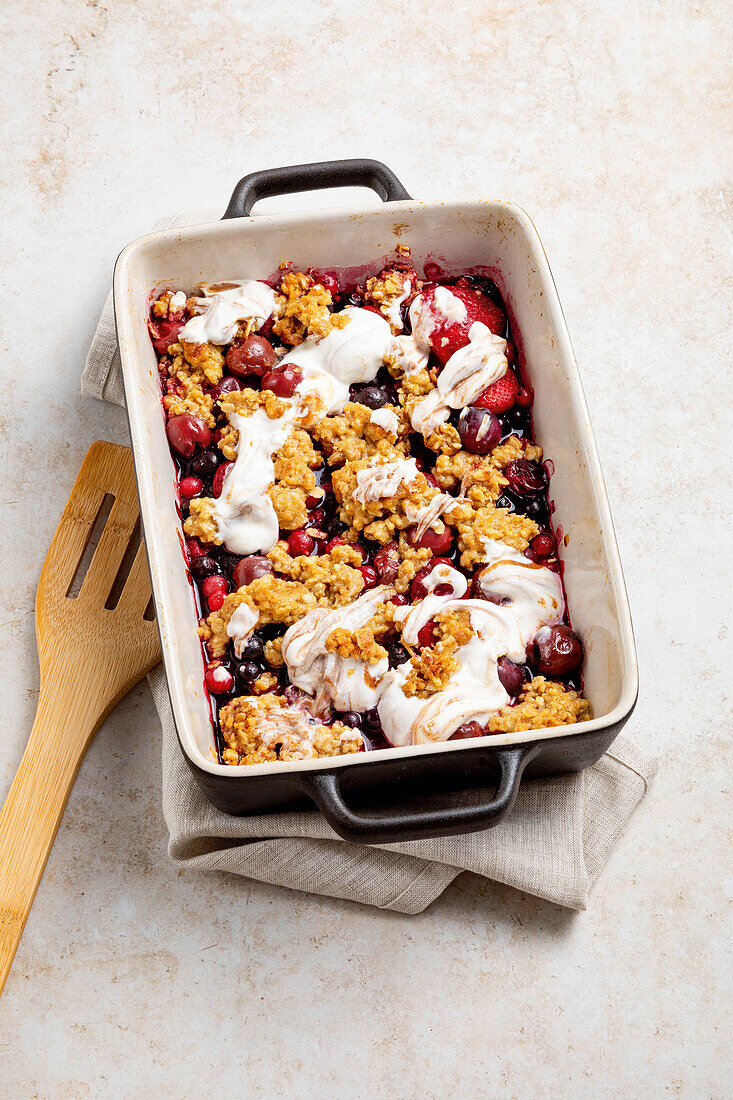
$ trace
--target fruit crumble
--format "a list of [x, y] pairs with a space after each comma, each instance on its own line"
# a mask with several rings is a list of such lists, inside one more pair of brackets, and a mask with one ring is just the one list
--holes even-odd
[[166, 289], [151, 302], [149, 331], [157, 355], [169, 445], [175, 462], [187, 557], [201, 612], [200, 630], [220, 762], [233, 765], [327, 757], [375, 749], [538, 729], [588, 720], [592, 713], [580, 686], [583, 646], [569, 622], [548, 497], [549, 467], [532, 435], [532, 391], [523, 379], [501, 295], [490, 278], [470, 274], [449, 278], [430, 267], [420, 279], [403, 247], [389, 264], [359, 284], [344, 284], [335, 273], [281, 269], [276, 278], [200, 285], [191, 295]]

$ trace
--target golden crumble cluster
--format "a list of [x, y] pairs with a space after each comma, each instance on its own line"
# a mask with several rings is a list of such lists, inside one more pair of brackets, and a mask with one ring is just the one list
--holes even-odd
[[302, 706], [288, 704], [283, 697], [273, 694], [264, 694], [258, 698], [239, 697], [226, 704], [219, 712], [220, 729], [227, 747], [223, 753], [224, 763], [234, 765], [263, 763], [278, 760], [301, 760], [340, 755], [363, 751], [363, 736], [339, 722], [326, 726], [314, 720]]
[[[475, 581], [494, 543], [502, 543], [511, 562], [519, 555], [556, 570], [556, 547], [545, 500], [529, 506], [532, 467], [540, 485], [542, 449], [531, 440], [530, 391], [523, 390], [513, 348], [489, 325], [507, 376], [498, 378], [511, 394], [503, 407], [486, 387], [469, 418], [453, 407], [457, 390], [434, 393], [452, 354], [467, 344], [465, 314], [459, 338], [451, 329], [456, 313], [447, 291], [470, 305], [481, 276], [443, 281], [442, 298], [417, 276], [407, 248], [399, 245], [393, 262], [358, 284], [338, 285], [335, 274], [308, 274], [281, 264], [278, 282], [223, 283], [205, 288], [206, 300], [164, 290], [150, 305], [150, 329], [157, 355], [166, 418], [196, 418], [195, 443], [183, 442], [177, 458], [184, 528], [203, 612], [199, 628], [207, 659], [207, 682], [223, 740], [222, 762], [234, 765], [335, 756], [364, 750], [368, 714], [335, 709], [335, 675], [362, 675], [369, 691], [385, 676], [411, 701], [430, 700], [427, 710], [438, 712], [441, 692], [469, 691], [474, 662], [460, 652], [475, 636], [481, 585]], [[573, 675], [539, 661], [540, 634], [530, 640], [526, 660], [533, 678], [520, 689], [514, 678], [510, 703], [489, 720], [488, 733], [519, 732], [589, 720], [592, 712]], [[358, 348], [341, 377], [333, 364], [349, 345], [347, 337], [320, 344], [352, 322], [343, 304], [377, 311], [390, 327], [371, 318], [364, 327], [379, 350]], [[424, 597], [432, 583], [434, 604], [425, 604], [418, 645], [403, 639], [404, 607]], [[461, 574], [458, 594], [425, 576], [436, 557], [449, 578]], [[185, 324], [195, 315], [199, 320], [188, 332], [234, 335], [228, 344], [185, 340]], [[219, 505], [226, 462], [237, 463], [243, 433], [245, 456]], [[257, 539], [231, 537], [231, 527], [252, 515]], [[298, 678], [294, 650], [312, 645], [307, 676]], [[216, 294], [234, 293], [207, 327], [204, 315]], [[342, 619], [322, 612], [348, 608], [358, 600], [369, 614]], [[243, 573], [234, 546], [260, 545]], [[497, 407], [490, 441], [500, 440], [489, 453], [483, 412]], [[302, 368], [283, 355], [308, 340]], [[285, 632], [314, 611], [312, 632]], [[412, 426], [430, 423], [426, 410], [440, 409], [424, 439]], [[507, 613], [491, 611], [499, 632], [509, 630]], [[450, 611], [439, 611], [442, 596], [452, 600]], [[365, 707], [372, 723], [379, 707]], [[255, 577], [237, 588], [239, 576]], [[456, 603], [465, 589], [466, 609]], [[349, 702], [363, 697], [346, 691]]]
[[300, 272], [288, 272], [282, 276], [276, 306], [277, 318], [273, 326], [273, 332], [286, 344], [293, 346], [301, 344], [308, 336], [321, 340], [334, 328], [344, 328], [349, 320], [347, 316], [332, 313], [330, 308], [333, 302], [331, 293], [307, 274]]

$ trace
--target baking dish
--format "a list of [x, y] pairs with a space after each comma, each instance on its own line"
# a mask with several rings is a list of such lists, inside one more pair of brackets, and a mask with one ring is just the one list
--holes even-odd
[[[608, 504], [579, 376], [554, 283], [537, 232], [524, 211], [504, 201], [425, 203], [412, 201], [391, 171], [377, 161], [358, 160], [296, 166], [252, 174], [238, 183], [222, 222], [153, 233], [132, 243], [120, 255], [115, 269], [114, 298], [119, 346], [144, 528], [167, 678], [181, 749], [203, 792], [220, 809], [235, 814], [281, 810], [316, 803], [337, 833], [349, 840], [377, 843], [461, 833], [494, 825], [511, 810], [522, 775], [550, 775], [581, 770], [601, 757], [631, 714], [636, 701], [638, 676], [630, 614]], [[523, 353], [524, 372], [535, 389], [535, 436], [556, 468], [551, 484], [555, 523], [564, 531], [563, 569], [575, 628], [585, 644], [584, 687], [596, 717], [572, 726], [310, 760], [233, 768], [217, 762], [208, 700], [203, 684], [203, 656], [195, 628], [197, 612], [184, 558], [172, 463], [165, 432], [156, 362], [146, 325], [150, 293], [163, 286], [186, 289], [202, 281], [214, 282], [243, 277], [268, 278], [283, 257], [302, 267], [373, 269], [399, 243], [409, 244], [417, 270], [427, 261], [438, 261], [448, 274], [480, 269], [498, 282]], [[384, 205], [251, 217], [253, 203], [265, 196], [326, 186], [371, 186], [384, 201]]]

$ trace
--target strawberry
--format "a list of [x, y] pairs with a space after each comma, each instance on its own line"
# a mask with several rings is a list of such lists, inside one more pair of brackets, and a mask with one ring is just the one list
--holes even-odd
[[468, 344], [470, 327], [476, 322], [482, 322], [494, 334], [503, 336], [506, 326], [506, 321], [503, 311], [489, 298], [474, 286], [459, 283], [446, 289], [463, 303], [466, 309], [466, 316], [464, 320], [458, 321], [449, 320], [439, 315], [435, 316], [436, 323], [430, 335], [430, 345], [440, 362], [445, 365], [453, 353]]
[[473, 404], [481, 408], [487, 409], [494, 413], [501, 413], [507, 411], [515, 402], [520, 387], [516, 376], [513, 371], [507, 370], [506, 374], [494, 382], [480, 394]]

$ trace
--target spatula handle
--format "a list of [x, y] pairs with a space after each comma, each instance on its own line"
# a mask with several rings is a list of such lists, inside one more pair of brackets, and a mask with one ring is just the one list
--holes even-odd
[[[85, 737], [79, 727], [80, 716], [69, 712], [57, 706], [53, 698], [42, 692], [28, 744], [0, 814], [0, 994], [3, 989], [77, 773], [92, 731]], [[77, 736], [67, 737], [64, 731], [73, 727]]]

